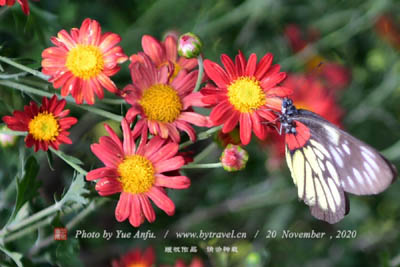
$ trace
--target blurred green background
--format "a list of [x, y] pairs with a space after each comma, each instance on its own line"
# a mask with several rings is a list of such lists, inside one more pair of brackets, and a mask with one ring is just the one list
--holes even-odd
[[[122, 35], [121, 45], [127, 55], [141, 51], [141, 35], [149, 34], [161, 40], [168, 31], [194, 32], [202, 38], [204, 45], [204, 57], [218, 62], [222, 52], [234, 57], [239, 49], [247, 56], [255, 52], [260, 59], [267, 51], [274, 54], [274, 63], [280, 64], [283, 72], [304, 73], [308, 71], [306, 58], [310, 52], [321, 57], [326, 61], [339, 63], [351, 73], [351, 80], [335, 97], [344, 111], [342, 123], [346, 130], [380, 150], [400, 168], [400, 143], [396, 144], [400, 136], [400, 2], [393, 0], [314, 1], [228, 0], [185, 1], [181, 0], [122, 1], [106, 0], [91, 1], [42, 0], [30, 3], [32, 15], [25, 17], [19, 5], [0, 9], [0, 55], [18, 59], [20, 63], [39, 69], [42, 50], [52, 45], [48, 39], [60, 30], [80, 26], [82, 21], [88, 17], [99, 21], [104, 32], [111, 31]], [[156, 208], [157, 218], [153, 224], [146, 223], [139, 227], [141, 231], [151, 230], [161, 237], [154, 240], [118, 239], [74, 239], [75, 229], [100, 232], [120, 230], [136, 232], [128, 222], [118, 223], [113, 216], [117, 197], [94, 211], [69, 232], [69, 241], [52, 242], [33, 252], [31, 247], [40, 244], [42, 238], [52, 234], [53, 226], [45, 227], [35, 233], [7, 244], [9, 250], [24, 253], [26, 266], [110, 266], [111, 261], [133, 248], [145, 248], [151, 246], [157, 251], [157, 265], [172, 264], [179, 258], [189, 261], [194, 255], [201, 257], [207, 266], [400, 266], [400, 185], [398, 181], [379, 196], [350, 197], [351, 211], [339, 224], [331, 225], [313, 218], [307, 206], [297, 200], [297, 192], [286, 166], [272, 170], [267, 167], [268, 148], [254, 141], [247, 147], [250, 157], [246, 170], [235, 173], [228, 173], [222, 170], [186, 170], [185, 174], [192, 179], [190, 189], [173, 191], [169, 194], [176, 205], [176, 214], [171, 218]], [[33, 153], [19, 137], [17, 144], [0, 150], [0, 226], [5, 224], [15, 202], [15, 176], [21, 172], [21, 162]], [[62, 150], [81, 159], [87, 170], [101, 165], [90, 151], [89, 146], [105, 133], [102, 126], [104, 119], [71, 106], [72, 114], [81, 120], [71, 131], [73, 146], [62, 146]], [[41, 166], [38, 178], [42, 181], [39, 195], [30, 202], [30, 211], [38, 211], [52, 204], [54, 195], [59, 196], [71, 182], [73, 174], [72, 169], [54, 157], [54, 171], [50, 170], [45, 153], [39, 151], [36, 156]], [[0, 86], [0, 116], [7, 115], [37, 97]], [[201, 231], [241, 231], [247, 233], [247, 238], [238, 240], [217, 239], [207, 240], [173, 238], [175, 231]], [[295, 24], [306, 36], [309, 28], [318, 33], [318, 37], [309, 42], [308, 48], [297, 53], [293, 49], [284, 31], [289, 24]], [[326, 237], [319, 239], [281, 239], [283, 229], [298, 232], [326, 232]], [[121, 89], [130, 82], [128, 63], [123, 63], [121, 70], [113, 79]], [[198, 246], [198, 253], [164, 253], [165, 246]], [[237, 246], [239, 253], [207, 253], [206, 246]], [[392, 28], [383, 30], [375, 25], [382, 16], [393, 21]], [[335, 238], [338, 232], [344, 230], [355, 231], [356, 238]], [[212, 139], [198, 143], [190, 148], [197, 153], [209, 145]], [[118, 114], [126, 111], [126, 106], [99, 106]], [[216, 148], [207, 161], [217, 162], [221, 149]], [[71, 217], [54, 218], [53, 225], [63, 225]], [[28, 76], [20, 80], [35, 85], [36, 80]], [[14, 266], [1, 254], [2, 265]], [[12, 73], [14, 69], [2, 63], [5, 72]], [[265, 238], [270, 231], [276, 231], [276, 238]], [[52, 91], [52, 87], [38, 84], [39, 88]], [[171, 231], [167, 239], [162, 238], [166, 230]], [[91, 187], [90, 198], [98, 196]]]

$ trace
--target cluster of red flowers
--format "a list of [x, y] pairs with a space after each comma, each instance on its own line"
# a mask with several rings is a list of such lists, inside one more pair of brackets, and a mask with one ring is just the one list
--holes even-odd
[[[170, 35], [162, 42], [148, 35], [143, 36], [142, 43], [143, 51], [128, 57], [118, 44], [121, 40], [120, 36], [114, 33], [103, 33], [98, 22], [90, 19], [85, 19], [80, 28], [73, 28], [69, 32], [62, 30], [51, 40], [54, 46], [43, 50], [42, 72], [47, 75], [54, 88], [60, 88], [62, 97], [71, 94], [77, 104], [95, 104], [95, 94], [101, 100], [104, 96], [104, 89], [124, 99], [130, 106], [121, 123], [123, 135], [122, 141], [110, 126], [105, 125], [108, 135], [100, 138], [98, 143], [91, 145], [91, 151], [103, 162], [104, 167], [91, 170], [85, 178], [89, 181], [97, 181], [95, 188], [101, 196], [121, 193], [115, 212], [116, 219], [121, 222], [127, 219], [135, 228], [145, 221], [153, 222], [156, 216], [151, 201], [170, 216], [175, 213], [175, 205], [167, 194], [166, 189], [184, 189], [190, 186], [189, 178], [179, 173], [180, 168], [188, 162], [178, 151], [182, 133], [186, 133], [191, 141], [196, 141], [196, 132], [193, 126], [204, 127], [222, 126], [222, 133], [228, 133], [238, 128], [241, 144], [246, 145], [251, 141], [252, 133], [262, 140], [266, 139], [268, 131], [268, 123], [276, 123], [277, 115], [280, 111], [282, 98], [289, 96], [292, 92], [291, 87], [278, 85], [286, 78], [286, 74], [280, 71], [280, 66], [273, 63], [273, 55], [268, 53], [258, 61], [254, 53], [247, 59], [240, 51], [234, 61], [226, 55], [221, 56], [222, 66], [208, 59], [204, 60], [204, 68], [207, 78], [198, 79], [197, 59], [188, 59], [178, 55], [178, 51], [190, 51], [190, 40], [197, 41], [196, 37], [182, 38], [186, 48], [179, 50], [176, 37]], [[50, 100], [45, 97], [40, 108], [33, 102], [22, 111], [15, 111], [13, 116], [5, 116], [3, 119], [11, 130], [27, 132], [26, 143], [28, 147], [35, 145], [35, 151], [41, 149], [46, 151], [50, 145], [55, 150], [62, 143], [71, 143], [67, 130], [78, 120], [67, 116], [69, 111], [64, 109], [66, 101], [53, 96]], [[111, 79], [120, 69], [119, 65], [129, 59], [132, 83], [119, 90]], [[230, 164], [226, 170], [239, 170], [247, 159], [245, 152], [236, 151], [234, 146], [228, 154], [231, 160], [221, 160]], [[209, 117], [196, 112], [197, 108], [210, 108], [211, 112]], [[207, 84], [199, 91], [195, 91], [197, 80]], [[192, 46], [199, 48], [199, 44]]]

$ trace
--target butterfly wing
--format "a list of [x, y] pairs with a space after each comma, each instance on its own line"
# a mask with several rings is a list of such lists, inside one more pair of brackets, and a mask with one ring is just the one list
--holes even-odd
[[294, 181], [298, 189], [298, 196], [309, 206], [313, 215], [319, 219], [332, 223], [340, 221], [349, 210], [349, 204], [345, 192], [360, 195], [378, 194], [387, 188], [397, 176], [396, 168], [376, 150], [330, 123], [314, 113], [304, 110], [299, 110], [299, 114], [292, 117], [296, 122], [297, 135], [286, 134], [286, 158]]

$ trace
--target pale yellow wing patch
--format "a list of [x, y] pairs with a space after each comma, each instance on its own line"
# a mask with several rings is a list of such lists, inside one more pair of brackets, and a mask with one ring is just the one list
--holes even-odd
[[292, 152], [286, 148], [286, 159], [294, 182], [297, 187], [298, 193], [298, 197], [303, 200], [306, 204], [310, 206], [313, 215], [318, 218], [333, 223], [339, 221], [345, 215], [345, 197], [339, 179], [338, 173], [329, 160], [329, 154], [322, 145], [313, 140], [312, 144], [308, 144], [303, 147]]

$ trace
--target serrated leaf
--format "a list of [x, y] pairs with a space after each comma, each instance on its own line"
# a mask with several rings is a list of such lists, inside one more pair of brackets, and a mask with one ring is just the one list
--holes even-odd
[[25, 164], [23, 177], [21, 180], [17, 180], [17, 195], [15, 207], [9, 221], [13, 220], [23, 205], [37, 195], [38, 195], [38, 189], [41, 185], [41, 181], [37, 180], [36, 177], [39, 171], [39, 166], [35, 158], [32, 156], [27, 159]]
[[1, 246], [0, 245], [0, 250], [6, 254], [7, 256], [11, 258], [18, 267], [23, 267], [23, 265], [21, 261], [22, 257], [22, 254], [16, 252], [12, 252], [6, 249], [5, 247]]
[[84, 188], [85, 184], [84, 177], [82, 174], [78, 174], [71, 184], [68, 190], [64, 196], [61, 201], [64, 203], [70, 202], [77, 203], [84, 205], [88, 203], [88, 200], [82, 195], [90, 193], [88, 192], [90, 191]]

